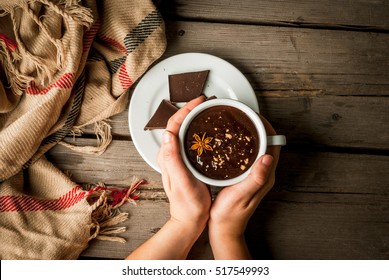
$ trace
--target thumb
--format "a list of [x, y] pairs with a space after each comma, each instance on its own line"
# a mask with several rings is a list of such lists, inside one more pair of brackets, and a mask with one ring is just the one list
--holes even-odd
[[267, 183], [270, 176], [274, 160], [272, 156], [266, 154], [259, 158], [254, 164], [250, 173], [248, 177], [239, 184], [242, 192], [246, 193], [248, 197], [252, 197]]
[[253, 183], [259, 186], [263, 186], [267, 183], [274, 160], [272, 156], [267, 154], [266, 154], [261, 157], [258, 160], [253, 167], [253, 168], [249, 176]]
[[158, 163], [162, 170], [168, 171], [173, 171], [177, 172], [186, 168], [184, 164], [180, 155], [180, 151], [177, 137], [172, 133], [166, 129], [162, 136], [162, 143], [160, 151], [158, 155]]

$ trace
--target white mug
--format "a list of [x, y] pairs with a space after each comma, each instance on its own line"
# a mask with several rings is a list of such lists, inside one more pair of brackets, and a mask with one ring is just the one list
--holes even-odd
[[222, 187], [235, 184], [246, 178], [250, 172], [251, 167], [242, 174], [233, 178], [221, 180], [210, 178], [201, 173], [192, 165], [187, 156], [185, 149], [185, 138], [186, 132], [192, 120], [201, 112], [211, 107], [218, 106], [230, 106], [238, 109], [244, 112], [252, 121], [256, 128], [260, 142], [259, 148], [256, 160], [266, 153], [267, 146], [282, 145], [286, 145], [286, 139], [284, 135], [279, 135], [267, 136], [265, 127], [258, 114], [249, 107], [241, 102], [230, 99], [213, 99], [202, 103], [194, 108], [187, 116], [184, 120], [180, 128], [179, 134], [180, 150], [182, 158], [186, 166], [197, 179], [209, 185]]

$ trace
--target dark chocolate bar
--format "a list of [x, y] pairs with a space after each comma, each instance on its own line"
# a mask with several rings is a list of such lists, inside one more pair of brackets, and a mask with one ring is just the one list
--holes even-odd
[[170, 102], [187, 102], [199, 96], [203, 93], [203, 89], [209, 73], [209, 70], [204, 70], [206, 71], [191, 72], [169, 75], [168, 80], [169, 78], [169, 84]]
[[165, 129], [168, 121], [171, 116], [176, 112], [178, 111], [178, 108], [175, 106], [170, 102], [166, 100], [162, 100], [162, 101], [156, 111], [151, 118], [144, 128], [144, 130], [161, 129]]

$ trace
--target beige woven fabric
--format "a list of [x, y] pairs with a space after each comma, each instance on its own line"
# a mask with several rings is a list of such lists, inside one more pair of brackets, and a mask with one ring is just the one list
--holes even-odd
[[[102, 202], [101, 197], [107, 197], [110, 192], [107, 188], [94, 188], [84, 191], [45, 159], [44, 154], [55, 145], [59, 143], [81, 152], [101, 154], [110, 143], [110, 128], [105, 119], [124, 110], [127, 105], [129, 88], [164, 51], [166, 46], [163, 19], [150, 0], [81, 1], [69, 0], [48, 1], [7, 0], [0, 3], [0, 117], [0, 259], [37, 259], [75, 258], [85, 249], [90, 238], [99, 235], [95, 232], [97, 220], [104, 220], [104, 215], [97, 219], [94, 213], [101, 212]], [[74, 147], [61, 141], [65, 136], [73, 132], [81, 131], [83, 126], [94, 123], [100, 144], [96, 147]], [[87, 201], [89, 196], [100, 194], [96, 201]], [[127, 199], [132, 191], [122, 196]]]

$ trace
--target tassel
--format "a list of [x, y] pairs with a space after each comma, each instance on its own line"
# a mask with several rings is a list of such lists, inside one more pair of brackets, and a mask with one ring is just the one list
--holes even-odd
[[[107, 148], [111, 142], [112, 140], [111, 126], [105, 121], [102, 120], [95, 123], [95, 133], [97, 140], [97, 146], [78, 146], [62, 141], [58, 143], [68, 148], [74, 151], [75, 151], [86, 154], [94, 154], [99, 155], [103, 153]], [[76, 132], [80, 132], [81, 130], [82, 129], [76, 127], [72, 129]]]
[[[41, 15], [35, 13], [30, 7], [31, 4], [37, 3], [41, 3], [62, 16], [65, 22], [69, 23], [75, 23], [84, 26], [88, 29], [93, 25], [93, 16], [91, 10], [78, 4], [76, 1], [61, 1], [56, 4], [51, 1], [45, 0], [32, 0], [25, 2], [15, 2], [3, 3], [0, 12], [0, 17], [10, 16], [12, 23], [15, 38], [15, 42], [1, 34], [0, 41], [0, 58], [6, 73], [8, 81], [10, 82], [13, 93], [21, 96], [33, 80], [37, 84], [45, 86], [53, 81], [57, 72], [65, 67], [65, 53], [62, 40], [52, 37], [49, 31], [49, 27], [45, 26], [40, 19]], [[57, 51], [56, 64], [56, 68], [52, 69], [45, 63], [45, 59], [31, 53], [25, 46], [23, 41], [20, 37], [19, 26], [19, 19], [16, 18], [15, 10], [22, 10], [25, 16], [29, 16], [39, 27], [48, 41], [54, 45]], [[17, 66], [23, 58], [27, 60], [35, 66], [36, 73], [33, 77], [20, 71]]]
[[117, 225], [127, 220], [130, 214], [119, 211], [119, 207], [123, 205], [126, 201], [134, 202], [135, 199], [139, 198], [139, 194], [136, 192], [139, 187], [146, 184], [143, 180], [137, 180], [135, 177], [130, 187], [126, 188], [117, 188], [107, 187], [102, 184], [95, 186], [89, 186], [89, 194], [87, 200], [93, 207], [92, 214], [91, 235], [89, 240], [94, 239], [114, 241], [116, 242], [125, 243], [125, 239], [114, 235], [124, 232], [127, 228], [123, 227], [114, 227]]

